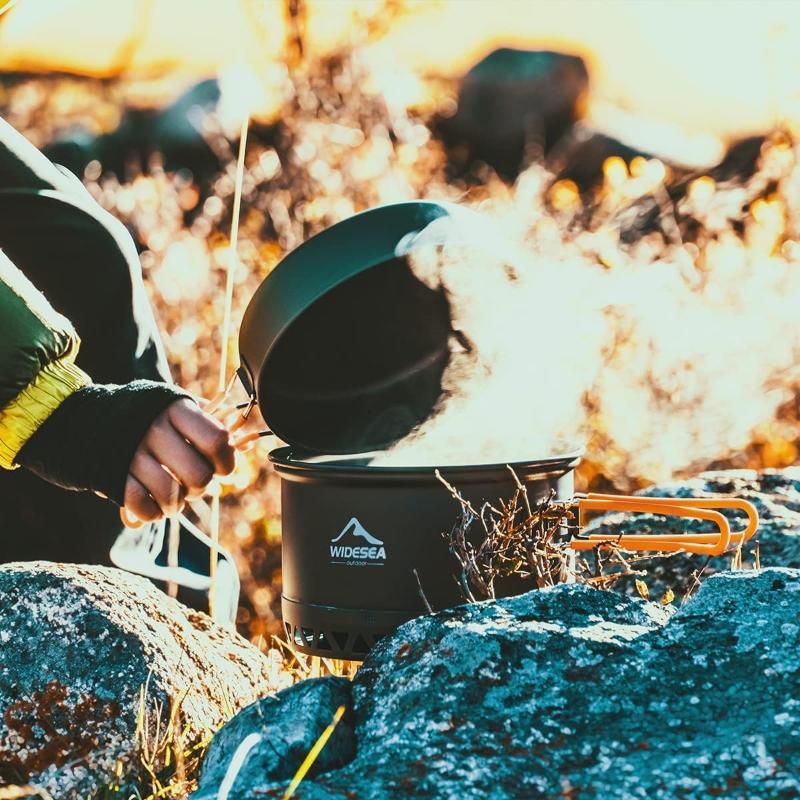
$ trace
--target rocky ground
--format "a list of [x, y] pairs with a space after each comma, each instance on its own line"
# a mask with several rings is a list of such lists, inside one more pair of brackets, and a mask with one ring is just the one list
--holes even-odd
[[[230, 722], [216, 738], [195, 800], [216, 799], [226, 770], [231, 799], [280, 797], [304, 754], [290, 746], [298, 740], [298, 711], [306, 707], [307, 742], [329, 722], [336, 703], [347, 703], [353, 721], [334, 732], [330, 757], [296, 795], [304, 800], [415, 797], [442, 798], [699, 798], [704, 797], [793, 798], [800, 794], [800, 702], [796, 696], [800, 674], [800, 570], [769, 569], [759, 572], [722, 573], [706, 580], [694, 598], [676, 611], [638, 599], [570, 584], [507, 599], [459, 607], [409, 622], [374, 649], [354, 680], [351, 700], [345, 686], [324, 678], [289, 689]], [[221, 766], [220, 753], [231, 753], [252, 732], [258, 734], [239, 777]], [[356, 755], [343, 767], [333, 768], [351, 753], [354, 730]]]
[[84, 799], [112, 784], [123, 786], [146, 767], [159, 774], [167, 759], [190, 749], [237, 711], [272, 689], [268, 659], [259, 650], [234, 633], [215, 625], [207, 616], [190, 610], [160, 592], [148, 581], [114, 569], [36, 562], [0, 565], [0, 785], [33, 783], [58, 800]]
[[[270, 697], [270, 665], [256, 648], [160, 594], [146, 582], [115, 570], [38, 563], [0, 567], [0, 779], [43, 786], [60, 800], [85, 797], [142, 763], [140, 693], [142, 685], [148, 714], [145, 753], [161, 770], [167, 749], [157, 747], [156, 718], [169, 728], [169, 700], [178, 698], [187, 742], [219, 728], [208, 749], [192, 800], [248, 800], [282, 796], [303, 760], [342, 706], [345, 714], [295, 796], [304, 800], [415, 797], [440, 798], [636, 798], [661, 799], [723, 797], [759, 800], [800, 797], [800, 565], [798, 545], [800, 470], [714, 473], [648, 491], [676, 496], [735, 493], [755, 503], [763, 520], [757, 546], [762, 569], [754, 569], [752, 545], [743, 556], [744, 570], [730, 571], [730, 557], [697, 562], [683, 555], [646, 564], [653, 603], [629, 592], [610, 592], [573, 584], [450, 609], [410, 621], [374, 648], [352, 682], [339, 678], [309, 679]], [[622, 532], [635, 526], [630, 515], [611, 515], [591, 525]], [[638, 516], [635, 528], [662, 532], [672, 523]], [[674, 588], [675, 602], [661, 603], [657, 590]]]

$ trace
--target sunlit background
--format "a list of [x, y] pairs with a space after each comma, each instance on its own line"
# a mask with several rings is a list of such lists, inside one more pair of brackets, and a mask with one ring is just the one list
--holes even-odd
[[[238, 133], [244, 118], [250, 118], [233, 312], [235, 328], [253, 291], [284, 253], [327, 225], [377, 203], [419, 197], [446, 198], [476, 206], [516, 249], [507, 259], [526, 279], [511, 297], [503, 278], [467, 265], [447, 288], [469, 308], [476, 282], [508, 303], [516, 321], [501, 344], [490, 316], [472, 313], [461, 320], [495, 357], [495, 382], [472, 394], [432, 438], [442, 452], [477, 415], [488, 435], [482, 457], [491, 458], [514, 433], [492, 423], [492, 407], [473, 401], [479, 395], [540, 420], [555, 434], [572, 424], [590, 448], [580, 474], [583, 486], [627, 490], [710, 466], [772, 467], [794, 463], [798, 456], [798, 380], [800, 271], [800, 180], [797, 173], [797, 124], [800, 117], [800, 16], [793, 2], [654, 1], [342, 0], [18, 0], [0, 19], [0, 113], [35, 143], [77, 170], [96, 200], [123, 220], [135, 238], [177, 382], [208, 398], [216, 392]], [[446, 131], [458, 108], [461, 80], [471, 67], [497, 47], [551, 50], [584, 58], [590, 81], [575, 103], [581, 137], [605, 136], [609, 149], [583, 155], [567, 147], [558, 159], [542, 156], [541, 142], [527, 151], [519, 168], [500, 174]], [[280, 522], [276, 482], [266, 465], [267, 444], [260, 444], [223, 488], [223, 539], [237, 554], [245, 591], [238, 623], [253, 640], [279, 633]], [[557, 361], [530, 384], [510, 341], [524, 342], [528, 354], [536, 335], [531, 319], [541, 310], [562, 322]], [[201, 522], [208, 522], [209, 503], [196, 508]]]
[[[790, 0], [727, 2], [723, 0], [413, 0], [387, 3], [381, 0], [306, 0], [305, 40], [310, 54], [318, 58], [357, 42], [398, 84], [389, 90], [411, 100], [415, 94], [413, 75], [458, 76], [495, 46], [556, 49], [579, 54], [587, 60], [592, 74], [592, 105], [603, 118], [616, 119], [618, 111], [633, 111], [657, 122], [678, 126], [686, 135], [716, 134], [726, 136], [761, 131], [797, 110], [800, 16]], [[7, 70], [57, 71], [105, 77], [123, 74], [144, 79], [169, 76], [179, 81], [210, 75], [231, 64], [247, 65], [258, 74], [281, 60], [288, 27], [282, 3], [275, 0], [89, 0], [21, 0], [0, 29], [0, 66]], [[376, 40], [367, 39], [361, 26], [376, 21], [388, 5], [398, 12]], [[257, 109], [266, 114], [279, 112], [277, 97]]]

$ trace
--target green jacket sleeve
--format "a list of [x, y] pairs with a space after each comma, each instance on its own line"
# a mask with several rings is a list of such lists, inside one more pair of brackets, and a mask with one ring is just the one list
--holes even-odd
[[80, 342], [70, 322], [52, 308], [45, 298], [1, 251], [0, 254], [0, 468], [11, 469], [16, 467], [15, 459], [21, 448], [67, 397], [92, 381], [75, 364]]

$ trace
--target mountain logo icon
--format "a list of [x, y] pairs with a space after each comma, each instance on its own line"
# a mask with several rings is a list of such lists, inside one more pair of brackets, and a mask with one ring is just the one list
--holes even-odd
[[[373, 535], [364, 527], [356, 517], [352, 517], [343, 528], [338, 535], [330, 541], [330, 551], [331, 563], [352, 566], [382, 566], [386, 559], [386, 552], [384, 542]], [[348, 540], [352, 544], [347, 544]]]
[[331, 540], [331, 543], [337, 543], [350, 532], [356, 537], [362, 538], [369, 544], [375, 546], [380, 546], [384, 544], [383, 542], [368, 532], [356, 517], [352, 517], [339, 534], [338, 536]]

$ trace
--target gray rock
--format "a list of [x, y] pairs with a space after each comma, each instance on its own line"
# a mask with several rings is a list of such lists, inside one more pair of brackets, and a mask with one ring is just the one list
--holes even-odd
[[35, 562], [0, 565], [0, 783], [31, 783], [43, 788], [58, 800], [83, 799], [115, 780], [120, 763], [123, 782], [139, 764], [140, 750], [136, 740], [141, 691], [144, 686], [145, 731], [152, 743], [159, 722], [163, 734], [172, 701], [179, 700], [177, 723], [184, 731], [187, 744], [217, 729], [234, 712], [269, 691], [269, 660], [247, 641], [213, 623], [206, 615], [187, 609], [159, 591], [146, 580], [109, 568]]
[[122, 179], [129, 173], [131, 162], [147, 171], [153, 153], [161, 154], [165, 168], [171, 171], [189, 169], [198, 182], [206, 180], [221, 169], [220, 161], [203, 136], [202, 131], [204, 116], [215, 112], [220, 99], [220, 88], [217, 79], [209, 79], [194, 85], [167, 107], [157, 110], [148, 108], [126, 107], [117, 130], [97, 137], [84, 128], [74, 129], [46, 145], [42, 151], [51, 160], [82, 177], [87, 165], [94, 160], [101, 162], [104, 170], [113, 172]]
[[[648, 194], [634, 199], [631, 203], [616, 214], [615, 220], [619, 227], [620, 243], [631, 244], [654, 232], [660, 232], [668, 242], [674, 240], [676, 222], [680, 240], [684, 243], [697, 241], [698, 234], [705, 229], [691, 214], [682, 213], [681, 207], [693, 181], [701, 176], [709, 176], [718, 184], [743, 184], [752, 178], [758, 167], [762, 149], [769, 137], [758, 135], [744, 138], [732, 143], [721, 161], [715, 165], [696, 170], [683, 169], [671, 163], [672, 179], [665, 188], [670, 202], [660, 202], [652, 195]], [[665, 209], [670, 209], [669, 213], [665, 213]]]
[[[435, 798], [647, 798], [651, 800], [710, 797], [795, 798], [800, 794], [800, 570], [770, 569], [759, 572], [722, 573], [706, 580], [695, 596], [678, 610], [583, 586], [565, 585], [521, 596], [456, 608], [411, 621], [376, 646], [356, 676], [353, 687], [357, 750], [351, 763], [305, 780], [296, 796], [303, 800], [416, 797]], [[286, 780], [248, 791], [243, 784], [236, 793], [237, 800], [281, 796]], [[271, 720], [275, 733], [298, 723], [290, 711]]]
[[[319, 737], [331, 722], [337, 709], [343, 705], [349, 710], [351, 706], [350, 681], [344, 678], [328, 677], [306, 680], [287, 689], [278, 695], [259, 700], [239, 713], [216, 734], [204, 760], [198, 791], [193, 796], [194, 800], [215, 800], [238, 750], [242, 746], [240, 769], [231, 769], [230, 798], [236, 798], [241, 786], [252, 792], [266, 789], [271, 782], [282, 781], [287, 785]], [[335, 729], [314, 765], [311, 775], [343, 766], [355, 757], [355, 743], [352, 714], [347, 712]], [[252, 733], [260, 733], [260, 739], [249, 747], [243, 742]]]
[[[756, 545], [761, 566], [780, 566], [800, 568], [800, 468], [792, 468], [779, 471], [736, 470], [704, 473], [693, 479], [657, 485], [640, 493], [645, 496], [702, 497], [733, 495], [751, 501], [759, 512], [760, 522], [758, 533], [743, 550], [743, 561], [750, 566], [754, 565]], [[679, 597], [695, 587], [694, 572], [703, 570], [704, 575], [731, 568], [733, 555], [729, 554], [709, 559], [705, 556], [678, 554], [665, 557], [647, 558], [635, 566], [647, 572], [645, 579], [652, 598], [660, 597], [668, 587]], [[585, 528], [587, 532], [617, 535], [628, 533], [671, 533], [713, 531], [715, 526], [703, 522], [641, 514], [611, 513], [597, 519]], [[633, 579], [620, 582], [615, 588], [630, 593], [635, 593]], [[725, 512], [731, 521], [733, 530], [742, 526], [738, 512]]]
[[493, 51], [471, 68], [461, 81], [457, 113], [451, 118], [443, 120], [440, 125], [442, 135], [451, 148], [451, 160], [479, 159], [491, 165], [504, 176], [514, 178], [527, 162], [540, 157], [558, 141], [581, 115], [581, 99], [588, 89], [589, 77], [585, 62], [580, 57], [549, 51], [536, 51], [501, 48]]

